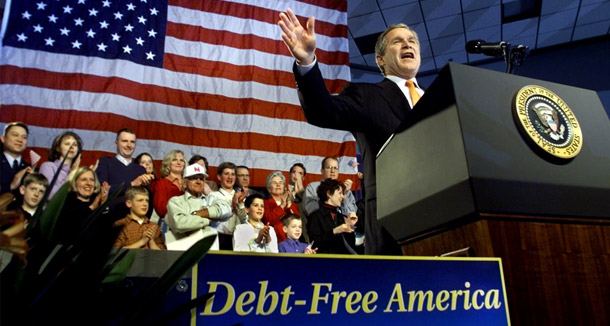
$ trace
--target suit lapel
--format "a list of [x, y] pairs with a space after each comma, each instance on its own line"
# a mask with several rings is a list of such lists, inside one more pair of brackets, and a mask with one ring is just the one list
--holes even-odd
[[395, 83], [388, 79], [384, 79], [384, 80], [377, 84], [381, 89], [380, 95], [386, 102], [395, 116], [402, 120], [410, 109], [409, 104], [403, 93], [400, 89]]

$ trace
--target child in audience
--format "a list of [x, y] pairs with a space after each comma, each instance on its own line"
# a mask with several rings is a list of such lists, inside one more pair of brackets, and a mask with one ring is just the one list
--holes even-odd
[[278, 247], [277, 238], [273, 228], [268, 225], [263, 225], [262, 220], [264, 212], [264, 200], [261, 194], [254, 194], [247, 197], [244, 204], [246, 212], [248, 216], [248, 222], [244, 224], [240, 224], [235, 227], [233, 238], [233, 251], [268, 252], [278, 253]]
[[278, 247], [280, 253], [295, 253], [316, 254], [317, 248], [312, 250], [311, 246], [299, 241], [303, 231], [301, 217], [295, 214], [290, 214], [282, 218], [283, 229], [287, 236], [287, 239], [279, 244]]
[[21, 206], [16, 208], [22, 210], [23, 212], [26, 225], [34, 214], [48, 187], [48, 181], [46, 177], [39, 173], [32, 173], [25, 176], [23, 183], [19, 188], [20, 194], [23, 195], [23, 201]]
[[166, 248], [159, 226], [157, 224], [150, 222], [146, 215], [149, 205], [149, 198], [148, 191], [143, 186], [133, 186], [128, 188], [125, 194], [126, 200], [126, 205], [130, 211], [128, 215], [124, 218], [115, 222], [113, 226], [122, 228], [114, 244], [114, 247], [122, 247], [130, 249], [144, 248], [158, 250]]

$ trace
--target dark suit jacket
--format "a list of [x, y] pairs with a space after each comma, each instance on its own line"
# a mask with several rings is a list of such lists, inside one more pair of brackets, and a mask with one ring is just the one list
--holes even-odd
[[[10, 192], [10, 184], [13, 179], [15, 174], [4, 153], [0, 152], [0, 194]], [[23, 169], [30, 166], [29, 162], [28, 164], [22, 157], [19, 167], [19, 171]]]
[[307, 229], [310, 236], [310, 240], [313, 241], [313, 248], [318, 248], [318, 253], [343, 254], [351, 254], [347, 246], [349, 246], [355, 251], [355, 233], [349, 233], [333, 234], [333, 229], [338, 226], [344, 223], [345, 216], [336, 211], [336, 216], [333, 220], [330, 210], [324, 206], [320, 206], [320, 209], [311, 214], [308, 219]]
[[369, 83], [349, 83], [340, 94], [335, 96], [330, 95], [325, 85], [320, 71], [317, 64], [307, 74], [300, 76], [296, 69], [296, 64], [293, 68], [299, 93], [299, 98], [306, 118], [309, 123], [321, 127], [350, 131], [355, 137], [363, 158], [364, 174], [364, 185], [366, 189], [365, 240], [366, 254], [400, 254], [400, 248], [392, 237], [377, 223], [376, 208], [376, 174], [375, 161], [378, 151], [407, 115], [410, 108], [409, 103], [400, 89], [395, 83], [387, 79], [375, 84]]

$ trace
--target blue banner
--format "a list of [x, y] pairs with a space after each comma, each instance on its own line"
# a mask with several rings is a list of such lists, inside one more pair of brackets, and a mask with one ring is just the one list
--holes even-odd
[[192, 298], [214, 291], [216, 295], [207, 302], [206, 306], [192, 313], [191, 325], [232, 325], [236, 324], [259, 325], [360, 325], [364, 323], [372, 325], [388, 324], [417, 325], [510, 325], [500, 258], [452, 258], [323, 255], [261, 254], [223, 252], [209, 254], [193, 268]]

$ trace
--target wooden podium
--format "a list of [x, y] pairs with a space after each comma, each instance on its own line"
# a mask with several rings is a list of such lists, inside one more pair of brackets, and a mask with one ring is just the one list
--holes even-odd
[[[502, 258], [512, 325], [610, 325], [610, 188], [610, 122], [596, 93], [588, 90], [451, 63], [445, 67], [377, 159], [378, 219], [401, 244], [404, 255], [435, 256], [447, 254]], [[542, 86], [558, 95], [571, 109], [578, 121], [582, 132], [582, 151], [573, 159], [559, 159], [545, 153], [528, 139], [513, 120], [514, 99], [519, 89], [529, 85]]]

